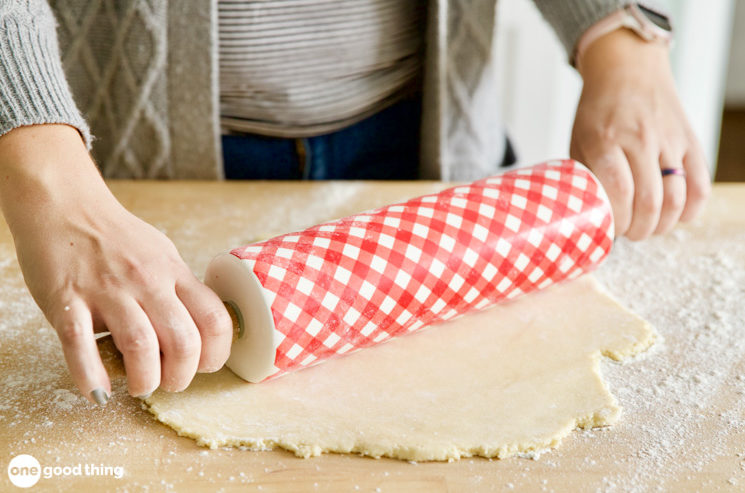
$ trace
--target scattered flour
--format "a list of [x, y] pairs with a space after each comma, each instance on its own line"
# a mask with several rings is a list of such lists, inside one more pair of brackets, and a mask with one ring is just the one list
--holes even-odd
[[57, 389], [52, 392], [52, 400], [55, 405], [60, 409], [65, 410], [71, 410], [82, 397], [79, 396], [66, 389]]
[[646, 491], [653, 477], [658, 491], [667, 490], [666, 482], [686, 472], [701, 472], [721, 455], [731, 453], [731, 435], [745, 433], [745, 260], [745, 233], [722, 235], [716, 230], [700, 226], [694, 230], [678, 229], [673, 234], [639, 243], [618, 240], [609, 259], [597, 272], [598, 278], [625, 304], [652, 323], [666, 341], [632, 364], [621, 365], [604, 362], [603, 373], [624, 409], [624, 418], [614, 428], [614, 446], [631, 453], [614, 458], [622, 473], [605, 476], [600, 491]]

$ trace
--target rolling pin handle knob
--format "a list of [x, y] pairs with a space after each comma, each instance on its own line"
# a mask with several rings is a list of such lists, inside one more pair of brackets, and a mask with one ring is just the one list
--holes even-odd
[[244, 323], [242, 314], [236, 303], [231, 301], [223, 301], [224, 305], [228, 312], [231, 318], [233, 326], [233, 341], [243, 336], [244, 330]]

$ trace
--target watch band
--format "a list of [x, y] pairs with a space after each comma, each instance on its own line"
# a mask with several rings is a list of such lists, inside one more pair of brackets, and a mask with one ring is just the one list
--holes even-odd
[[596, 40], [604, 35], [621, 28], [628, 28], [647, 42], [662, 42], [668, 44], [672, 41], [672, 28], [666, 16], [647, 8], [634, 4], [630, 4], [595, 23], [583, 33], [576, 45], [571, 61], [572, 65], [579, 69], [582, 57], [587, 48]]

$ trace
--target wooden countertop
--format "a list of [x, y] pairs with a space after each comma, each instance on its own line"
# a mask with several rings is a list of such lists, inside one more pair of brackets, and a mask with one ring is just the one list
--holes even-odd
[[[690, 416], [697, 423], [695, 436], [671, 436], [681, 457], [653, 457], [663, 469], [700, 447], [713, 451], [697, 461], [697, 467], [682, 472], [671, 466], [669, 478], [640, 474], [633, 438], [644, 431], [633, 426], [645, 417], [628, 410], [618, 425], [601, 431], [572, 433], [558, 449], [543, 455], [539, 460], [519, 459], [498, 460], [466, 459], [452, 463], [410, 463], [331, 454], [303, 461], [284, 451], [256, 452], [229, 449], [207, 450], [160, 424], [127, 393], [121, 363], [110, 341], [100, 343], [105, 363], [112, 378], [113, 400], [102, 410], [86, 403], [71, 383], [55, 336], [24, 287], [7, 227], [0, 226], [0, 387], [0, 490], [12, 491], [6, 471], [11, 456], [30, 453], [44, 466], [123, 466], [123, 478], [102, 475], [43, 478], [33, 489], [88, 491], [96, 489], [166, 491], [381, 491], [431, 492], [492, 491], [609, 491], [646, 490], [661, 485], [668, 491], [698, 490], [741, 491], [745, 488], [745, 425], [720, 424], [722, 413], [745, 422], [745, 399], [741, 386], [721, 386], [712, 400]], [[445, 184], [429, 182], [343, 182], [289, 183], [267, 182], [142, 182], [112, 181], [110, 187], [125, 206], [169, 235], [193, 270], [201, 277], [209, 260], [218, 252], [262, 238], [444, 188]], [[745, 233], [745, 184], [716, 185], [704, 218], [684, 229], [705, 242]], [[745, 375], [745, 355], [741, 355], [735, 370]], [[675, 344], [675, 334], [666, 336], [668, 348]], [[654, 355], [633, 365], [646, 365]], [[619, 382], [610, 382], [614, 394]], [[623, 396], [618, 394], [621, 405], [626, 406]]]

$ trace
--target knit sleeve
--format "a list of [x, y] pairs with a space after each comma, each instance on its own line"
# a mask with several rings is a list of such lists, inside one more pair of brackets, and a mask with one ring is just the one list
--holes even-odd
[[635, 2], [627, 0], [534, 0], [535, 4], [545, 18], [553, 28], [557, 34], [566, 51], [568, 57], [570, 61], [576, 45], [583, 33], [596, 22], [629, 4], [636, 3], [657, 11], [661, 11], [657, 4], [647, 1]]
[[0, 136], [20, 126], [38, 124], [61, 123], [76, 127], [86, 144], [90, 149], [91, 137], [89, 127], [76, 106], [62, 68], [56, 33], [56, 23], [53, 13], [45, 0], [0, 0]]

